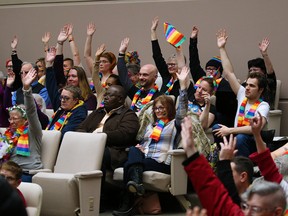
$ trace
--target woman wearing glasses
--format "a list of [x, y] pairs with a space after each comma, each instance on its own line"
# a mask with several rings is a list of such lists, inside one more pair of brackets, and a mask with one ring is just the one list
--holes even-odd
[[40, 122], [38, 118], [36, 106], [34, 100], [32, 93], [31, 84], [37, 75], [36, 69], [31, 68], [25, 77], [22, 78], [24, 99], [25, 110], [20, 106], [15, 106], [8, 108], [9, 116], [8, 120], [10, 124], [6, 131], [0, 137], [0, 162], [11, 160], [18, 164], [23, 170], [22, 181], [31, 182], [32, 177], [33, 176], [29, 174], [29, 170], [40, 169], [43, 167], [41, 160], [40, 154], [41, 150], [42, 130]]
[[[65, 132], [70, 131], [74, 131], [79, 124], [87, 117], [87, 109], [83, 100], [82, 99], [82, 92], [79, 87], [71, 84], [64, 87], [60, 93], [57, 88], [57, 83], [56, 83], [53, 71], [52, 64], [54, 60], [56, 55], [56, 50], [54, 46], [47, 51], [46, 61], [47, 73], [46, 78], [46, 82], [51, 84], [50, 88], [48, 88], [49, 95], [53, 95], [52, 104], [55, 111], [46, 129], [49, 130], [57, 130], [61, 131], [63, 137]], [[51, 72], [51, 76], [47, 75]]]

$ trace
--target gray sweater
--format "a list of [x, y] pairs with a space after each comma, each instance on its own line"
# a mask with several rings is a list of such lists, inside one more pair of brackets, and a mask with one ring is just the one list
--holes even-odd
[[16, 153], [16, 148], [14, 148], [14, 150], [11, 156], [11, 160], [15, 162], [20, 165], [24, 172], [25, 171], [44, 168], [43, 167], [43, 165], [41, 161], [41, 148], [42, 134], [42, 130], [40, 122], [37, 114], [36, 107], [32, 93], [31, 88], [30, 89], [26, 91], [23, 88], [24, 100], [24, 104], [26, 108], [28, 123], [29, 127], [28, 136], [29, 141], [30, 155], [29, 157], [18, 155]]

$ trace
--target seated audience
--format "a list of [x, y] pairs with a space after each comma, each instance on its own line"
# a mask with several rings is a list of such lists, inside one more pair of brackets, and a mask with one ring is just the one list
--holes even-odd
[[23, 90], [25, 110], [19, 106], [14, 106], [9, 108], [9, 119], [10, 125], [7, 129], [4, 134], [0, 137], [2, 146], [1, 149], [1, 161], [11, 160], [17, 163], [23, 170], [22, 181], [26, 181], [31, 182], [32, 178], [33, 177], [29, 174], [29, 170], [41, 169], [43, 166], [40, 155], [41, 151], [42, 131], [40, 122], [37, 115], [36, 107], [32, 93], [31, 83], [34, 81], [37, 76], [37, 71], [32, 67], [25, 76], [22, 76]]
[[189, 64], [193, 80], [196, 85], [198, 83], [196, 82], [204, 76], [213, 76], [216, 81], [218, 87], [215, 93], [216, 99], [216, 106], [217, 114], [216, 118], [219, 123], [231, 127], [234, 125], [234, 120], [237, 109], [237, 101], [235, 95], [232, 90], [227, 80], [222, 76], [223, 70], [221, 59], [217, 56], [213, 57], [206, 63], [205, 70], [201, 67], [200, 62], [198, 48], [197, 46], [199, 29], [195, 26], [193, 26], [190, 38], [189, 53], [190, 64]]
[[0, 164], [0, 175], [4, 177], [11, 186], [16, 189], [24, 204], [26, 207], [26, 201], [23, 194], [22, 193], [17, 187], [19, 186], [21, 182], [22, 170], [20, 166], [16, 163], [12, 161], [6, 161], [8, 162], [4, 162], [1, 166]]
[[227, 79], [233, 91], [237, 96], [238, 104], [238, 108], [237, 114], [235, 118], [234, 127], [228, 127], [221, 124], [213, 126], [213, 132], [215, 140], [218, 144], [221, 141], [222, 137], [227, 136], [231, 134], [236, 134], [237, 140], [236, 148], [239, 150], [236, 154], [248, 157], [251, 153], [256, 151], [255, 141], [253, 137], [249, 119], [260, 113], [263, 119], [262, 124], [262, 128], [264, 127], [267, 121], [267, 116], [269, 112], [269, 104], [261, 99], [261, 97], [265, 91], [267, 85], [267, 81], [263, 74], [257, 73], [253, 73], [249, 74], [246, 87], [241, 86], [238, 81], [234, 73], [233, 67], [230, 61], [225, 48], [228, 36], [226, 34], [225, 30], [219, 30], [217, 37], [217, 41], [222, 61], [223, 69], [224, 74]]
[[[46, 80], [48, 92], [51, 99], [54, 111], [58, 108], [60, 103], [58, 99], [57, 94], [55, 96], [55, 89], [58, 89], [59, 85], [61, 86], [70, 85], [79, 87], [81, 90], [81, 95], [88, 110], [94, 110], [97, 105], [97, 100], [95, 96], [90, 88], [86, 75], [85, 71], [81, 65], [79, 60], [79, 66], [70, 66], [63, 69], [64, 66], [67, 66], [64, 59], [64, 65], [63, 64], [63, 44], [68, 38], [72, 33], [72, 25], [66, 25], [61, 31], [58, 36], [57, 41], [56, 55], [53, 60], [53, 67], [50, 67], [49, 72], [47, 68]], [[68, 72], [65, 76], [63, 70]], [[49, 49], [55, 50], [55, 48], [53, 47]]]
[[[282, 188], [279, 184], [264, 181], [253, 185], [247, 190], [243, 197], [243, 201], [240, 207], [232, 201], [232, 200], [224, 186], [214, 173], [206, 159], [198, 153], [194, 143], [191, 118], [190, 120], [187, 116], [182, 124], [182, 133], [181, 131], [183, 147], [188, 157], [183, 163], [184, 168], [187, 173], [190, 180], [191, 181], [203, 207], [207, 210], [207, 215], [221, 215], [230, 216], [239, 215], [237, 216], [256, 214], [271, 216], [278, 215], [283, 215], [286, 205], [286, 199], [285, 194]], [[228, 141], [233, 143], [233, 138]]]

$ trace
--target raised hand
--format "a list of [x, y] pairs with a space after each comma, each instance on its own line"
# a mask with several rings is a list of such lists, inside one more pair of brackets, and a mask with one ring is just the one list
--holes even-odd
[[203, 92], [202, 95], [203, 99], [204, 97], [205, 104], [210, 104], [211, 96], [208, 92]]
[[99, 59], [101, 54], [105, 52], [106, 49], [105, 44], [101, 44], [100, 47], [97, 48], [95, 55], [97, 59]]
[[198, 37], [199, 28], [198, 30], [197, 26], [193, 26], [192, 29], [191, 36], [189, 36], [193, 39], [194, 39]]
[[217, 44], [219, 48], [224, 48], [226, 44], [228, 37], [226, 33], [226, 30], [225, 29], [221, 29], [216, 33], [217, 39]]
[[262, 116], [260, 112], [258, 112], [258, 115], [253, 117], [253, 118], [250, 119], [250, 124], [252, 132], [255, 135], [259, 135], [261, 133], [262, 127]]
[[15, 35], [12, 40], [11, 45], [12, 50], [16, 50], [18, 42], [18, 39], [16, 35]]
[[49, 41], [51, 37], [51, 33], [49, 32], [45, 32], [43, 36], [42, 37], [42, 42], [45, 44], [47, 44]]
[[125, 38], [124, 38], [121, 42], [119, 50], [119, 53], [123, 53], [124, 54], [125, 53], [127, 49], [129, 44], [129, 40], [131, 40], [127, 37]]
[[262, 55], [263, 55], [267, 54], [267, 50], [270, 43], [269, 39], [267, 37], [263, 38], [263, 39], [259, 44], [259, 49]]
[[69, 35], [68, 32], [68, 25], [65, 25], [61, 30], [58, 36], [57, 41], [59, 44], [63, 44], [67, 39]]
[[13, 84], [15, 81], [15, 73], [14, 72], [10, 72], [9, 71], [8, 76], [6, 83], [7, 87], [11, 88]]
[[46, 53], [46, 59], [45, 57], [46, 62], [52, 63], [54, 60], [56, 56], [56, 47], [51, 47]]
[[226, 136], [223, 137], [223, 142], [224, 143], [220, 142], [221, 149], [219, 153], [219, 160], [232, 160], [237, 151], [236, 149], [235, 151], [236, 145], [236, 137], [233, 138], [233, 134], [230, 134], [229, 139], [229, 143], [227, 140]]
[[186, 66], [184, 66], [180, 72], [181, 73], [176, 73], [178, 79], [180, 84], [181, 90], [188, 89], [190, 83], [189, 76], [188, 76], [190, 72], [190, 69]]
[[182, 141], [183, 147], [185, 151], [187, 156], [189, 157], [193, 155], [193, 154], [197, 152], [197, 149], [194, 142], [193, 134], [193, 130], [192, 121], [190, 117], [185, 117], [182, 123], [181, 124], [182, 129], [181, 132]]
[[158, 26], [159, 20], [158, 16], [156, 16], [152, 21], [151, 31], [156, 31], [156, 30]]
[[90, 22], [87, 27], [87, 34], [88, 36], [92, 36], [95, 32], [96, 31], [96, 27], [94, 23]]
[[25, 76], [22, 76], [23, 89], [24, 88], [26, 90], [28, 90], [30, 86], [37, 76], [37, 72], [35, 68], [32, 67], [29, 71]]
[[68, 35], [72, 35], [73, 29], [73, 25], [71, 24], [67, 24], [67, 27]]

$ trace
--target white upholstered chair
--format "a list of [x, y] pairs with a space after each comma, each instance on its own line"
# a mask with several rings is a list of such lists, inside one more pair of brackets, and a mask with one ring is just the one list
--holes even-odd
[[22, 183], [18, 186], [18, 188], [22, 193], [26, 201], [26, 208], [28, 215], [29, 216], [40, 216], [41, 209], [42, 203], [43, 192], [41, 187], [37, 184], [33, 183], [20, 182]]
[[274, 110], [271, 110], [269, 111], [268, 122], [265, 129], [269, 130], [274, 129], [275, 129], [275, 136], [280, 136], [280, 128], [281, 122], [282, 110], [279, 110], [278, 108], [280, 96], [281, 88], [281, 80], [277, 80], [276, 92], [275, 97], [274, 106]]
[[41, 213], [42, 216], [75, 216], [74, 212], [80, 210], [80, 215], [91, 216], [95, 216], [99, 215], [100, 192], [102, 172], [100, 172], [107, 135], [104, 133], [92, 133], [66, 132], [63, 138], [57, 158], [55, 167], [53, 173], [40, 172], [33, 176], [32, 182], [40, 185], [43, 190], [43, 203]]

